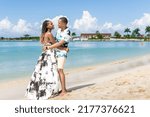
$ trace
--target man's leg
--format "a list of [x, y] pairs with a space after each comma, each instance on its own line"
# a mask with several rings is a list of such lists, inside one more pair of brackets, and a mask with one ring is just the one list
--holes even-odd
[[58, 71], [60, 79], [61, 87], [62, 90], [61, 95], [63, 95], [67, 92], [66, 88], [65, 77], [64, 70], [63, 70], [66, 59], [65, 57], [61, 57], [57, 59], [58, 63]]
[[61, 94], [63, 94], [67, 92], [66, 87], [65, 79], [65, 75], [63, 69], [58, 69], [58, 71], [60, 79], [62, 91]]

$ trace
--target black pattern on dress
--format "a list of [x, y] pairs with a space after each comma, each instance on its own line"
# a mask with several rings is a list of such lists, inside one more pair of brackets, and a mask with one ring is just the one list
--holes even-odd
[[58, 81], [59, 83], [59, 77], [57, 69], [57, 66], [56, 53], [54, 49], [50, 50], [49, 50], [42, 52], [42, 53], [38, 60], [33, 73], [32, 74], [31, 79], [26, 90], [26, 95], [28, 99], [38, 99], [36, 100], [43, 99], [49, 99], [47, 98], [52, 97], [58, 94], [59, 88]]

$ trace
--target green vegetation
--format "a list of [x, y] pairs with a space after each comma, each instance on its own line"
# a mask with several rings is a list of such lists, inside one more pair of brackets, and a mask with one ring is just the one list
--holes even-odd
[[117, 31], [114, 33], [114, 37], [116, 38], [129, 39], [144, 39], [144, 41], [150, 41], [150, 26], [147, 26], [145, 29], [145, 35], [140, 33], [140, 28], [136, 28], [131, 31], [130, 28], [126, 28], [124, 31], [125, 34], [123, 36], [118, 32]]
[[71, 37], [75, 37], [76, 35], [76, 33], [74, 31], [71, 35], [73, 36]]
[[147, 26], [145, 30], [145, 33], [147, 33], [147, 37], [150, 38], [150, 26]]
[[96, 35], [91, 37], [91, 38], [88, 39], [90, 40], [103, 40], [103, 36], [101, 35], [99, 31], [96, 31]]
[[114, 37], [117, 38], [121, 38], [121, 34], [120, 33], [116, 31], [114, 34]]
[[130, 28], [126, 28], [124, 31], [124, 33], [125, 33], [127, 34], [123, 36], [126, 38], [130, 38], [130, 34], [128, 33], [132, 33], [131, 32]]
[[137, 38], [141, 36], [140, 32], [139, 34], [140, 29], [138, 28], [137, 28], [133, 30], [131, 36], [131, 38]]
[[103, 37], [98, 30], [97, 32], [96, 30], [96, 38], [99, 39], [103, 39]]
[[39, 37], [37, 36], [31, 36], [28, 34], [26, 34], [22, 37], [12, 38], [8, 38], [0, 37], [0, 40], [26, 40], [31, 41], [29, 40], [34, 41], [38, 41], [39, 39]]
[[[129, 39], [144, 39], [144, 41], [150, 41], [150, 26], [146, 26], [145, 31], [145, 35], [140, 33], [140, 29], [138, 28], [136, 28], [131, 31], [131, 30], [130, 28], [126, 28], [124, 31], [124, 35], [123, 36], [117, 31], [114, 32], [113, 38]], [[0, 37], [0, 40], [24, 40], [39, 41], [39, 36], [32, 36], [28, 34], [24, 34], [22, 37], [14, 38], [10, 38]], [[105, 38], [104, 38], [99, 31], [96, 31], [96, 34], [89, 38], [89, 40], [93, 41], [97, 41], [110, 40]], [[76, 37], [78, 35], [74, 32], [71, 33], [72, 37]], [[79, 36], [78, 37], [79, 39]]]

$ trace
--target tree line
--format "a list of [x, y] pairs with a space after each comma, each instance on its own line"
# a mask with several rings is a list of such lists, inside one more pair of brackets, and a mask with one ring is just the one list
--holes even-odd
[[18, 37], [10, 38], [11, 37], [8, 38], [4, 37], [0, 37], [0, 40], [39, 40], [39, 36], [32, 36], [28, 34], [23, 35], [22, 37]]
[[131, 29], [130, 28], [126, 28], [124, 31], [125, 35], [122, 36], [118, 31], [115, 31], [114, 33], [114, 37], [117, 38], [124, 38], [131, 39], [131, 38], [135, 39], [133, 38], [140, 39], [150, 40], [150, 26], [146, 26], [145, 31], [145, 36], [143, 33], [143, 36], [140, 32], [140, 30], [141, 29], [137, 28], [131, 31]]

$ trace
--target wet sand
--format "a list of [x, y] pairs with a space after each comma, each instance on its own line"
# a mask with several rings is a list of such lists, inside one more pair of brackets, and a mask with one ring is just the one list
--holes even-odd
[[[150, 65], [150, 57], [149, 55], [137, 58], [127, 59], [116, 61], [109, 63], [103, 64], [99, 64], [95, 66], [82, 67], [82, 68], [66, 70], [65, 72], [66, 76], [66, 80], [67, 88], [69, 92], [66, 95], [62, 96], [58, 96], [54, 98], [49, 98], [51, 99], [58, 100], [75, 100], [77, 99], [94, 100], [109, 99], [107, 100], [119, 99], [123, 100], [128, 99], [150, 99], [150, 71], [149, 73]], [[30, 80], [30, 77], [26, 78], [17, 79], [12, 81], [2, 82], [0, 84], [0, 99], [16, 100], [21, 99], [27, 99], [24, 97], [26, 88], [29, 80]]]

